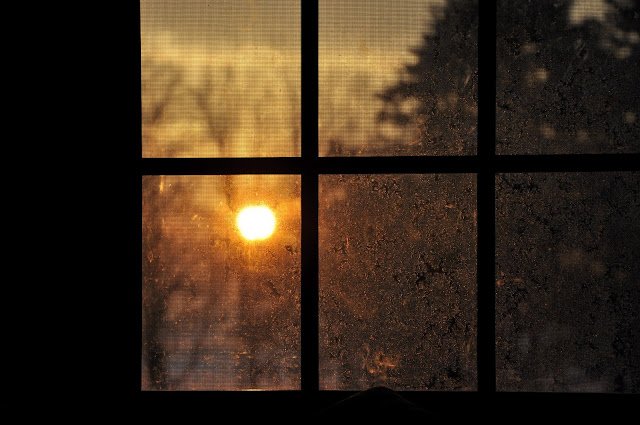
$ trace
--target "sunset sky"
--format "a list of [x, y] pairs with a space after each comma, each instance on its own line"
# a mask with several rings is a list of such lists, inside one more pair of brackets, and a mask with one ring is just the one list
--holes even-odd
[[274, 48], [299, 50], [300, 6], [300, 0], [281, 0], [277, 1], [255, 0], [141, 0], [141, 32], [170, 32], [173, 38], [188, 43], [200, 43], [207, 44], [211, 47], [236, 47], [246, 45], [265, 45]]
[[[301, 0], [141, 0], [141, 27], [143, 68], [148, 72], [152, 61], [167, 70], [174, 66], [181, 70], [183, 78], [162, 123], [147, 131], [144, 144], [145, 156], [296, 156], [299, 151], [299, 116], [301, 36]], [[362, 153], [375, 145], [379, 131], [374, 118], [382, 106], [375, 95], [398, 80], [404, 65], [416, 59], [409, 49], [420, 46], [423, 33], [433, 33], [438, 14], [447, 0], [319, 0], [319, 146], [321, 154], [326, 153], [332, 141], [339, 140], [345, 148]], [[188, 95], [202, 86], [203, 75], [213, 81], [211, 104], [216, 106], [214, 120], [217, 126], [232, 125], [226, 136], [224, 149], [216, 146], [216, 139], [207, 129], [201, 113]], [[587, 19], [604, 19], [608, 9], [603, 0], [574, 0], [570, 9], [570, 22], [575, 25]], [[155, 100], [163, 99], [166, 91], [163, 81], [154, 81], [157, 74], [145, 74], [143, 97], [148, 111], [153, 111]]]
[[[209, 44], [223, 44], [230, 47], [245, 44], [265, 45], [286, 49], [299, 47], [300, 19], [300, 0], [141, 0], [142, 32], [170, 32], [186, 42], [201, 42]], [[442, 5], [445, 0], [406, 0], [402, 1], [370, 0], [321, 0], [319, 4], [320, 38], [321, 47], [341, 43], [341, 48], [362, 44], [391, 47], [418, 41], [420, 35], [432, 20], [431, 5]]]

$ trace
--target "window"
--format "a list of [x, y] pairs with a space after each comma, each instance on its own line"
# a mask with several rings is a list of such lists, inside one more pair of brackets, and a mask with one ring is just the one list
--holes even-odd
[[[302, 396], [316, 407], [337, 399], [332, 390], [353, 391], [384, 384], [417, 401], [437, 396], [445, 403], [495, 403], [504, 392], [634, 393], [640, 391], [639, 256], [638, 96], [633, 95], [640, 61], [637, 4], [590, 1], [542, 2], [504, 1], [494, 7], [471, 0], [413, 1], [203, 1], [141, 0], [141, 151], [136, 153], [136, 176], [141, 179], [142, 230], [142, 334], [137, 358], [143, 389], [235, 391], [248, 389], [283, 390], [281, 398]], [[248, 207], [258, 207], [247, 212], [267, 228], [243, 230], [240, 215]], [[256, 401], [258, 396], [234, 395]]]

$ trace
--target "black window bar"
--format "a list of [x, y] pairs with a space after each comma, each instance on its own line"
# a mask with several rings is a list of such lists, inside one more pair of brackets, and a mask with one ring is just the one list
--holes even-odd
[[[480, 402], [490, 401], [488, 407], [495, 408], [495, 399], [512, 402], [523, 394], [544, 403], [560, 397], [560, 404], [575, 402], [583, 407], [585, 402], [608, 400], [631, 400], [632, 394], [496, 393], [495, 328], [495, 180], [497, 174], [505, 172], [640, 171], [640, 154], [495, 155], [496, 97], [496, 2], [483, 2], [479, 9], [478, 62], [478, 108], [477, 155], [467, 156], [318, 157], [318, 0], [303, 0], [301, 4], [301, 45], [302, 85], [301, 114], [302, 118], [301, 157], [283, 158], [218, 158], [196, 159], [142, 158], [141, 144], [140, 77], [140, 19], [138, 3], [131, 3], [133, 41], [130, 53], [132, 60], [132, 91], [137, 97], [130, 116], [137, 140], [127, 147], [133, 168], [129, 182], [133, 186], [134, 218], [131, 229], [137, 237], [131, 252], [137, 272], [129, 304], [133, 313], [131, 321], [136, 344], [132, 357], [132, 378], [134, 393], [140, 394], [141, 328], [141, 287], [142, 275], [139, 254], [142, 250], [141, 225], [141, 177], [148, 175], [294, 174], [301, 176], [302, 261], [301, 266], [301, 390], [252, 393], [237, 391], [218, 391], [190, 393], [189, 397], [208, 399], [215, 394], [223, 404], [237, 396], [248, 402], [276, 402], [284, 398], [288, 400], [310, 400], [313, 405], [325, 394], [325, 400], [338, 400], [355, 391], [319, 391], [318, 264], [318, 178], [320, 174], [397, 173], [469, 173], [477, 175], [477, 324], [477, 391], [468, 393], [428, 391], [399, 391], [412, 401], [429, 399], [438, 402], [450, 400], [470, 402], [477, 408]], [[167, 397], [161, 392], [150, 397]], [[616, 403], [618, 409], [629, 405]]]

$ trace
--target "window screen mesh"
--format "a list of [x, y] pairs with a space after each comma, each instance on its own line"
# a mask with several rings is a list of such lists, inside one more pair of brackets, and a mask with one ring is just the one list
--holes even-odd
[[638, 87], [640, 70], [640, 0], [541, 0], [537, 1], [505, 0], [498, 3], [497, 29], [497, 87], [496, 112], [497, 152], [501, 154], [553, 154], [638, 152], [640, 148], [640, 97]]
[[503, 391], [640, 392], [640, 221], [640, 173], [591, 173], [504, 174], [497, 177], [496, 327], [497, 389]]
[[[474, 390], [476, 386], [476, 184], [474, 174], [320, 175], [319, 186], [319, 364], [320, 390], [362, 390], [379, 384], [398, 390]], [[146, 390], [277, 390], [300, 389], [300, 181], [299, 176], [147, 176], [143, 177], [142, 388]], [[640, 269], [638, 173], [543, 173], [539, 174], [500, 174], [496, 180], [496, 384], [501, 391], [640, 392]], [[141, 0], [142, 157], [192, 158], [301, 156], [301, 0]], [[478, 0], [319, 0], [318, 149], [322, 156], [475, 155], [476, 151], [478, 104]], [[629, 153], [640, 149], [640, 0], [504, 0], [497, 3], [496, 153], [509, 154]], [[244, 207], [260, 205], [275, 215], [275, 232], [261, 240], [251, 241], [236, 222]]]
[[342, 176], [320, 176], [319, 241], [320, 303], [320, 388], [328, 390], [362, 390], [379, 384], [398, 390], [471, 390], [476, 388], [476, 280], [475, 176], [471, 175], [346, 175]]
[[325, 156], [378, 155], [462, 155], [475, 153], [477, 106], [477, 52], [478, 2], [474, 0], [401, 0], [395, 1], [373, 0], [319, 0], [319, 152]]
[[141, 6], [143, 157], [233, 157], [298, 156], [300, 149], [300, 0], [141, 0]]
[[[300, 286], [300, 214], [299, 177], [289, 176], [146, 176], [143, 180], [143, 345], [142, 388], [148, 390], [196, 390], [299, 389]], [[268, 239], [249, 241], [243, 237], [236, 223], [238, 214], [248, 205], [268, 206], [275, 216], [275, 229]]]

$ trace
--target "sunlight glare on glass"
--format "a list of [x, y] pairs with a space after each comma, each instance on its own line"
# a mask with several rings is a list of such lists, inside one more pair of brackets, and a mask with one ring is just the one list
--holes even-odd
[[241, 210], [237, 217], [236, 224], [242, 236], [249, 241], [262, 240], [266, 239], [272, 235], [275, 229], [276, 220], [274, 214], [271, 209], [265, 206], [248, 206]]

